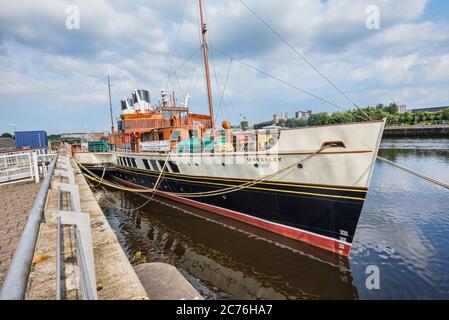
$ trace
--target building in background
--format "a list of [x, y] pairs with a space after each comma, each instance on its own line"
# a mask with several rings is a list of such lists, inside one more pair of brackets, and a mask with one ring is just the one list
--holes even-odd
[[305, 111], [300, 111], [302, 110], [295, 112], [295, 118], [298, 119], [307, 119], [311, 116], [312, 112], [311, 110]]
[[282, 119], [283, 121], [287, 121], [288, 117], [288, 112], [283, 112], [282, 115]]
[[414, 114], [416, 113], [423, 112], [438, 112], [443, 111], [449, 108], [449, 106], [445, 106], [441, 107], [436, 107], [422, 108], [407, 110], [410, 112]]
[[248, 129], [249, 127], [249, 122], [246, 120], [242, 120], [240, 123], [240, 129], [244, 131]]
[[408, 112], [407, 106], [405, 105], [398, 105], [398, 112], [399, 114], [403, 114], [407, 112]]
[[273, 121], [274, 125], [278, 125], [279, 122], [279, 118], [277, 114], [274, 114], [273, 117]]
[[103, 132], [94, 132], [90, 133], [66, 133], [60, 134], [61, 141], [66, 142], [85, 142], [89, 141], [107, 139], [107, 133]]

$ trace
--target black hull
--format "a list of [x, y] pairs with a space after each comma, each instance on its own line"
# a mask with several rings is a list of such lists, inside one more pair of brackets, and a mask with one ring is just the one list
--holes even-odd
[[[259, 225], [265, 229], [307, 242], [344, 255], [348, 255], [363, 205], [367, 190], [344, 187], [339, 187], [263, 182], [247, 188], [216, 196], [198, 197], [187, 200], [197, 203], [208, 205], [211, 210], [226, 215], [227, 212], [244, 214], [236, 219], [252, 224]], [[164, 173], [164, 178], [158, 190], [169, 193], [190, 193], [203, 192], [222, 189], [228, 186], [239, 185], [248, 181], [234, 179], [230, 180], [207, 177], [190, 176], [179, 174]], [[119, 167], [107, 174], [113, 178], [131, 185], [143, 186], [149, 188], [153, 187], [160, 173], [137, 169]]]

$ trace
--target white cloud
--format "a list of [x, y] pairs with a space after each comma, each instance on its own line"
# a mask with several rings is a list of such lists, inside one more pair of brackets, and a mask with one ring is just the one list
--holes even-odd
[[376, 67], [378, 67], [382, 73], [383, 80], [388, 84], [394, 84], [402, 82], [411, 82], [413, 79], [413, 74], [411, 70], [415, 64], [417, 59], [416, 55], [411, 54], [406, 56], [398, 57], [386, 57], [376, 61]]
[[[46, 104], [65, 102], [97, 104], [100, 110], [107, 98], [106, 75], [111, 74], [114, 105], [117, 109], [121, 97], [129, 95], [132, 88], [141, 87], [150, 88], [154, 100], [167, 79], [183, 1], [175, 0], [136, 1], [131, 3], [119, 0], [73, 1], [46, 0], [38, 5], [31, 1], [0, 0], [0, 101], [14, 101], [14, 96], [33, 93], [31, 100]], [[394, 101], [416, 105], [420, 102], [428, 104], [444, 103], [449, 67], [449, 21], [419, 21], [428, 0], [365, 1], [347, 0], [262, 1], [244, 0], [247, 4], [257, 12], [336, 84], [346, 92], [360, 105]], [[349, 103], [275, 36], [237, 0], [206, 1], [209, 37], [214, 64], [210, 66], [217, 75], [220, 85], [212, 78], [217, 108], [230, 59], [214, 51], [213, 47], [219, 48], [281, 78], [345, 107]], [[268, 119], [276, 111], [293, 111], [297, 108], [310, 108], [316, 111], [338, 111], [234, 62], [227, 89], [233, 104], [225, 97], [227, 111], [235, 122], [242, 111], [253, 121]], [[199, 47], [197, 14], [195, 0], [188, 1], [172, 66], [178, 66]], [[200, 58], [199, 53], [176, 73], [183, 89], [190, 88], [194, 112], [207, 112]], [[65, 30], [65, 7], [68, 3], [80, 6], [81, 29], [77, 30]], [[376, 32], [365, 28], [366, 5], [379, 5], [381, 17], [381, 29]], [[169, 88], [176, 90], [179, 98], [182, 93], [173, 76]]]

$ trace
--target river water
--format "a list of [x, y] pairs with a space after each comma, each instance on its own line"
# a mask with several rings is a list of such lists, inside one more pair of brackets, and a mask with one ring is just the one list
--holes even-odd
[[[206, 299], [449, 299], [449, 191], [384, 163], [377, 161], [367, 198], [361, 215], [352, 250], [348, 259], [235, 222], [190, 208], [159, 200], [153, 201], [138, 210], [124, 210], [121, 208], [136, 209], [148, 200], [137, 195], [109, 189], [96, 188], [96, 195], [104, 212], [126, 253], [133, 263], [150, 262], [165, 262], [174, 265]], [[381, 156], [445, 182], [449, 184], [449, 139], [383, 139], [380, 152]]]

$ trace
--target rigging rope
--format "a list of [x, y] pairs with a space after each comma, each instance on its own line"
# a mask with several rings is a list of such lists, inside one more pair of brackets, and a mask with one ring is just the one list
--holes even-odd
[[[201, 50], [202, 46], [201, 46], [198, 48], [189, 56], [172, 71], [169, 75], [171, 78], [171, 74], [172, 76], [174, 72], [175, 73], [188, 62]], [[157, 82], [164, 82], [165, 76], [164, 78], [160, 78]]]
[[166, 83], [166, 92], [168, 89], [169, 82], [172, 72], [173, 62], [177, 47], [181, 26], [182, 21], [184, 17], [185, 7], [186, 9], [187, 0], [185, 0], [184, 3], [181, 14], [180, 19], [178, 23], [178, 27], [175, 41], [175, 45], [172, 53], [170, 56], [170, 67], [168, 77]]
[[256, 12], [252, 9], [242, 0], [239, 1], [253, 14], [274, 34], [286, 45], [294, 52], [314, 70], [323, 78], [333, 87], [340, 93], [353, 105], [367, 117], [367, 119], [372, 120], [362, 109], [360, 109], [358, 105], [351, 99], [340, 89], [327, 77], [321, 72], [298, 50], [292, 45], [278, 32], [272, 27]]
[[233, 60], [233, 58], [231, 58], [230, 61], [224, 85], [221, 96], [220, 97], [220, 101], [217, 113], [215, 120], [216, 123], [216, 121], [220, 112], [222, 105], [223, 97], [226, 90], [227, 85], [231, 68]]
[[[336, 104], [318, 96], [317, 95], [305, 90], [278, 77], [270, 74], [254, 66], [250, 65], [250, 64], [231, 55], [222, 50], [217, 48], [210, 45], [210, 47], [219, 52], [248, 67], [264, 75], [280, 82], [307, 95], [308, 95], [325, 103], [335, 107], [344, 111], [348, 111], [348, 110]], [[357, 114], [353, 114], [362, 120], [366, 120], [368, 119], [364, 118]]]

